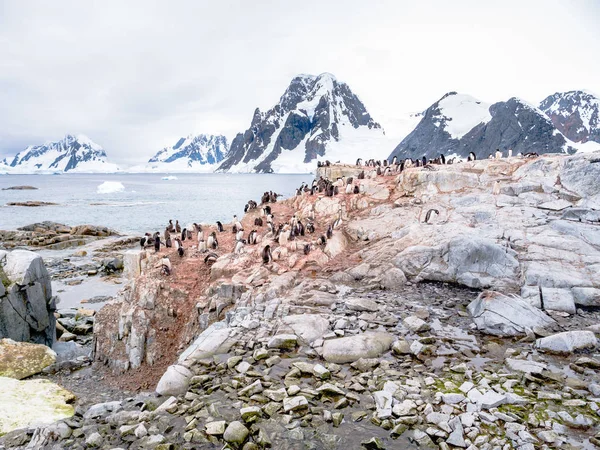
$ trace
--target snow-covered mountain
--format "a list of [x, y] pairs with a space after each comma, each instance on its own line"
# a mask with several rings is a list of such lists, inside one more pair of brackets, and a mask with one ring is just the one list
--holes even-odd
[[557, 129], [571, 141], [584, 143], [590, 141], [600, 143], [600, 98], [589, 92], [578, 90], [577, 91], [559, 92], [549, 96], [540, 103], [540, 109], [550, 118]]
[[0, 165], [0, 169], [12, 173], [39, 173], [70, 172], [93, 173], [112, 173], [120, 170], [118, 166], [108, 162], [106, 153], [101, 146], [95, 143], [85, 135], [80, 134], [76, 136], [66, 135], [64, 139], [54, 142], [48, 142], [42, 145], [30, 146], [17, 154], [11, 161], [3, 160], [4, 166]]
[[127, 170], [131, 172], [159, 172], [163, 173], [192, 172], [211, 172], [215, 170], [220, 162], [224, 159], [228, 149], [228, 142], [226, 137], [221, 135], [211, 135], [201, 134], [199, 135], [190, 135], [184, 138], [180, 138], [175, 145], [163, 148], [150, 159], [146, 165], [133, 167]]
[[550, 119], [538, 108], [520, 99], [514, 97], [506, 101], [489, 105], [479, 101], [470, 96], [449, 92], [427, 109], [423, 118], [412, 132], [392, 151], [390, 158], [397, 155], [400, 159], [407, 158], [436, 158], [441, 152], [447, 156], [456, 155], [465, 158], [473, 151], [479, 159], [486, 158], [497, 149], [505, 151], [512, 148], [513, 154], [530, 152], [545, 153], [572, 152], [577, 151], [577, 146], [561, 134], [555, 127]]
[[229, 153], [218, 170], [230, 172], [289, 173], [305, 173], [313, 171], [318, 160], [353, 162], [359, 157], [385, 157], [389, 149], [389, 143], [380, 125], [371, 118], [364, 105], [345, 83], [339, 81], [331, 74], [325, 73], [318, 76], [300, 75], [294, 78], [276, 105], [265, 113], [256, 109], [249, 129], [237, 135], [232, 142]]

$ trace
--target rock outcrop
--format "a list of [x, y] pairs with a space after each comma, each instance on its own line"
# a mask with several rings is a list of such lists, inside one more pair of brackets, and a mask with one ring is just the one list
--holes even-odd
[[6, 338], [22, 342], [30, 342], [52, 346], [56, 335], [55, 301], [52, 295], [51, 281], [41, 256], [33, 252], [22, 250], [16, 250], [9, 252], [0, 250], [0, 338]]
[[37, 247], [56, 250], [83, 245], [93, 240], [115, 235], [118, 233], [106, 227], [91, 225], [80, 225], [72, 227], [58, 223], [46, 221], [46, 222], [37, 223], [22, 227], [17, 230], [0, 230], [0, 241], [1, 245], [8, 249], [23, 246]]
[[46, 345], [17, 342], [10, 339], [0, 339], [0, 377], [8, 377], [18, 379], [22, 379], [38, 373], [55, 362], [57, 356], [55, 352]]

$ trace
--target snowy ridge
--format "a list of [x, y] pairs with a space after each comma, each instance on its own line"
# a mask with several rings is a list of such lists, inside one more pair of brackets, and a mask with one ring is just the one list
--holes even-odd
[[64, 139], [35, 146], [30, 146], [15, 156], [10, 163], [5, 159], [4, 166], [0, 166], [0, 170], [10, 173], [53, 173], [68, 172], [91, 173], [109, 173], [121, 171], [118, 166], [107, 161], [107, 156], [103, 148], [84, 135], [66, 135]]
[[128, 169], [128, 172], [138, 173], [193, 172], [211, 172], [215, 170], [220, 162], [224, 159], [229, 147], [226, 137], [221, 135], [211, 135], [202, 134], [198, 135], [190, 135], [184, 138], [180, 138], [173, 146], [164, 148], [158, 152], [150, 159], [146, 165], [135, 166]]
[[380, 145], [362, 146], [362, 150], [351, 151], [352, 145], [334, 153], [334, 148], [340, 148], [340, 144], [348, 144], [357, 135], [363, 136], [363, 131], [374, 140], [386, 139], [381, 126], [372, 119], [362, 103], [346, 84], [339, 81], [331, 74], [325, 73], [318, 76], [308, 75], [300, 75], [294, 78], [276, 105], [265, 113], [256, 108], [249, 130], [239, 133], [233, 141], [228, 155], [218, 170], [226, 172], [281, 172], [307, 173], [314, 170], [317, 159], [341, 160], [343, 162], [354, 162], [357, 157], [384, 157], [387, 151], [383, 150], [376, 154], [369, 153], [371, 148], [380, 148]]

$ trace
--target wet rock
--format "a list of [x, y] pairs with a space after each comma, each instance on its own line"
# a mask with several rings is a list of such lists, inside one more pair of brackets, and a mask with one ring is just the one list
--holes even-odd
[[323, 343], [323, 357], [326, 361], [336, 363], [343, 363], [354, 362], [361, 358], [373, 358], [378, 356], [389, 349], [394, 339], [392, 335], [382, 332], [368, 332], [354, 336], [328, 340]]
[[283, 406], [286, 413], [288, 412], [306, 408], [308, 407], [308, 403], [307, 399], [303, 396], [296, 396], [294, 397], [286, 397], [283, 401]]
[[17, 342], [10, 339], [0, 339], [0, 377], [7, 377], [19, 379], [25, 378], [40, 372], [45, 368], [56, 362], [56, 353], [51, 349], [45, 345]]
[[565, 354], [571, 353], [580, 350], [597, 348], [598, 341], [593, 332], [589, 331], [570, 331], [556, 334], [536, 340], [535, 347], [541, 350], [554, 353]]
[[185, 367], [180, 365], [171, 365], [163, 375], [157, 385], [156, 392], [161, 395], [174, 396], [182, 394], [186, 392], [188, 388], [190, 380], [193, 375], [191, 371]]
[[297, 343], [297, 336], [293, 334], [280, 334], [272, 337], [267, 344], [268, 348], [283, 349], [292, 349], [296, 347]]
[[245, 441], [249, 434], [249, 430], [239, 421], [232, 421], [227, 427], [223, 435], [223, 439], [227, 442], [231, 444], [235, 444], [240, 445]]
[[548, 327], [554, 325], [555, 321], [542, 311], [530, 305], [528, 302], [517, 296], [508, 296], [498, 292], [486, 291], [479, 295], [479, 297], [468, 305], [468, 309], [478, 329], [483, 332], [488, 334], [500, 336], [513, 336], [527, 333], [526, 330], [531, 330], [535, 327]]

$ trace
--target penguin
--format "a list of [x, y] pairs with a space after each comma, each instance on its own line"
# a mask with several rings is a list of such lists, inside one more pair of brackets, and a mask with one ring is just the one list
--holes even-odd
[[377, 166], [376, 173], [377, 177], [378, 176], [382, 175], [382, 172], [380, 166]]
[[322, 245], [320, 246], [326, 245], [327, 241], [327, 238], [323, 235], [319, 237], [317, 241], [317, 245]]
[[498, 195], [500, 192], [500, 184], [498, 180], [497, 179], [494, 183], [492, 193], [494, 195]]
[[359, 186], [357, 185], [355, 185], [353, 189], [353, 193], [355, 194], [359, 194], [360, 190]]
[[424, 166], [427, 164], [427, 159], [424, 155], [422, 158], [423, 167]]
[[170, 221], [169, 219], [169, 224], [168, 226], [169, 232], [175, 232], [175, 228], [172, 222], [172, 218]]
[[305, 244], [303, 249], [304, 255], [308, 255], [310, 252], [311, 248], [310, 244]]
[[327, 239], [331, 239], [333, 235], [333, 229], [332, 225], [329, 225], [326, 233]]
[[360, 181], [360, 179], [364, 179], [365, 178], [365, 174], [364, 170], [362, 170], [357, 177]]
[[351, 194], [353, 190], [353, 188], [352, 184], [347, 184], [346, 187], [345, 193], [347, 194]]
[[427, 213], [426, 212], [425, 223], [429, 223], [429, 219], [430, 219], [432, 213], [434, 213], [437, 215], [439, 215], [439, 211], [436, 209], [429, 209]]
[[217, 221], [217, 227], [219, 232], [223, 232], [223, 226], [221, 222], [219, 221]]
[[384, 169], [383, 174], [384, 176], [391, 175], [391, 168], [392, 167], [388, 166]]
[[254, 225], [257, 226], [261, 227], [263, 226], [263, 222], [262, 218], [258, 217], [254, 219]]
[[181, 226], [179, 224], [178, 220], [176, 220], [175, 228], [175, 232], [178, 233], [182, 232], [181, 231]]
[[141, 248], [144, 248], [147, 239], [146, 236], [143, 236], [140, 240], [140, 244]]
[[333, 225], [333, 229], [335, 229], [339, 228], [342, 224], [342, 212], [341, 208], [338, 212], [338, 216], [334, 222]]
[[239, 239], [236, 243], [234, 251], [235, 254], [241, 254], [243, 250], [244, 245], [244, 241], [240, 240]]
[[165, 235], [165, 245], [167, 248], [171, 248], [172, 247], [171, 240], [171, 233], [169, 233], [169, 228], [168, 226], [165, 230], [164, 237]]
[[441, 165], [442, 164], [446, 164], [446, 159], [444, 154], [440, 154]]
[[253, 230], [249, 233], [248, 238], [248, 243], [249, 245], [253, 245], [257, 243], [256, 238], [257, 240], [257, 231], [255, 230]]
[[267, 223], [273, 224], [274, 218], [274, 216], [273, 215], [269, 213], [267, 216]]
[[392, 163], [392, 165], [396, 165], [398, 164], [397, 161], [397, 156], [394, 156], [392, 159], [391, 165]]
[[498, 148], [495, 153], [495, 159], [501, 159], [502, 157], [502, 153]]
[[218, 258], [218, 256], [216, 253], [212, 252], [210, 252], [204, 259], [204, 263], [208, 265], [211, 265], [215, 263]]
[[512, 157], [512, 153], [513, 153], [512, 149], [509, 149], [508, 152], [508, 156], [509, 158]]
[[313, 232], [314, 234], [315, 230], [314, 223], [312, 222], [308, 222], [308, 224], [306, 226], [306, 231], [307, 231], [312, 234]]
[[159, 252], [160, 250], [160, 246], [161, 242], [160, 240], [160, 236], [159, 232], [155, 232], [154, 236], [154, 242], [155, 252]]
[[243, 230], [239, 230], [236, 234], [236, 240], [239, 241], [243, 239], [243, 234], [244, 234]]
[[271, 208], [268, 204], [267, 206], [263, 207], [262, 211], [264, 216], [269, 216], [271, 213]]
[[362, 158], [358, 158], [356, 162], [356, 166], [361, 166], [362, 164]]
[[161, 272], [165, 275], [169, 276], [171, 273], [171, 263], [168, 257], [165, 255], [161, 260]]
[[207, 250], [207, 246], [206, 241], [202, 240], [198, 242], [198, 250], [201, 252], [206, 252]]
[[207, 248], [210, 249], [215, 249], [215, 251], [218, 247], [218, 242], [216, 237], [216, 233], [214, 231], [208, 236], [207, 243]]
[[200, 226], [199, 229], [197, 233], [197, 241], [199, 242], [204, 240], [204, 232]]
[[298, 221], [296, 229], [297, 229], [297, 235], [301, 236], [305, 236], [305, 228], [301, 221]]
[[468, 157], [467, 161], [475, 161], [477, 159], [475, 154], [473, 153], [475, 152], [470, 152]]
[[184, 241], [185, 241], [185, 240], [187, 236], [187, 228], [184, 228], [181, 233], [181, 240]]
[[177, 252], [180, 257], [183, 257], [184, 253], [184, 249], [182, 243], [176, 237], [176, 241], [178, 241]]
[[339, 194], [339, 190], [338, 186], [333, 186], [333, 195], [337, 195]]
[[266, 245], [263, 249], [261, 253], [263, 264], [267, 264], [271, 262], [272, 260], [272, 256], [271, 249], [270, 245]]
[[243, 232], [243, 228], [241, 222], [238, 220], [237, 215], [234, 215], [233, 217], [233, 221], [236, 231], [242, 230]]
[[147, 231], [144, 236], [140, 240], [140, 246], [143, 248], [150, 244], [151, 236]]

